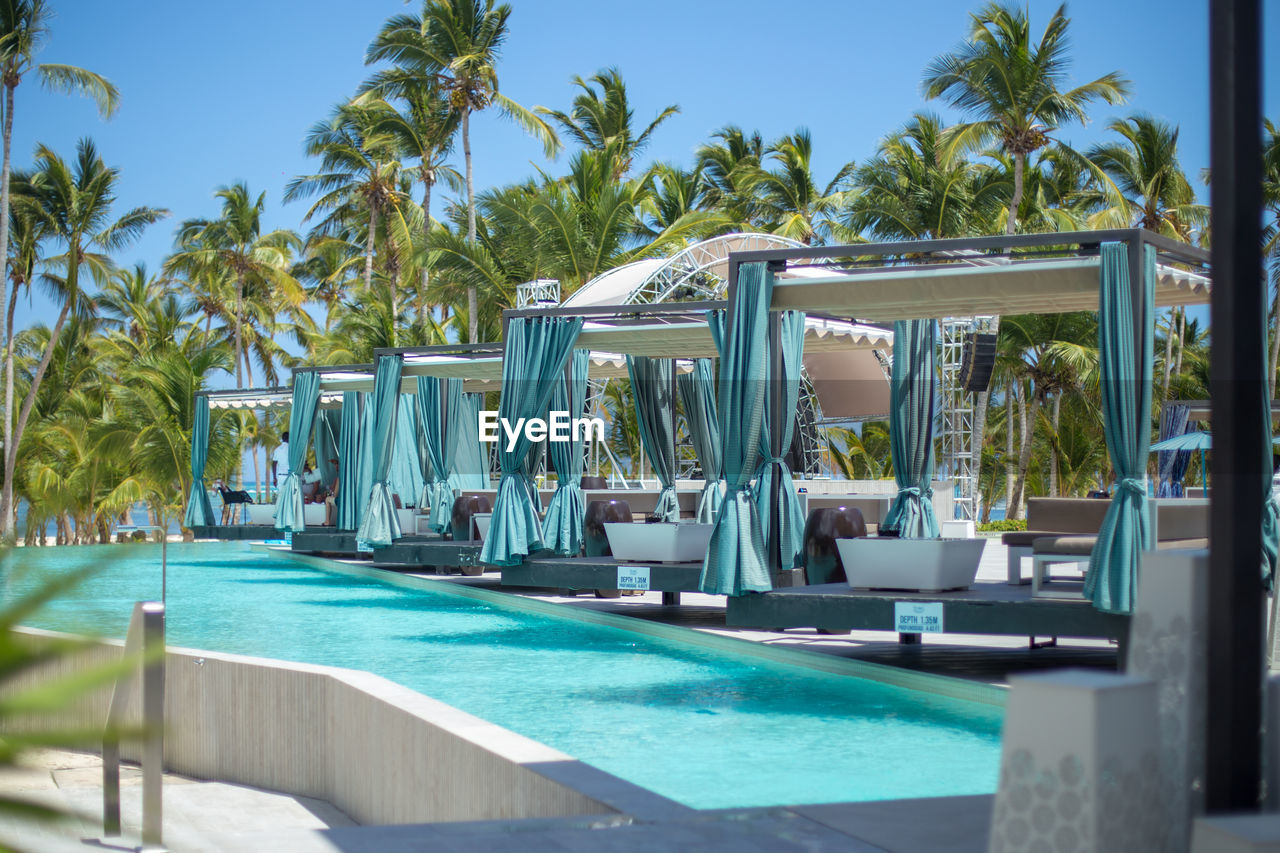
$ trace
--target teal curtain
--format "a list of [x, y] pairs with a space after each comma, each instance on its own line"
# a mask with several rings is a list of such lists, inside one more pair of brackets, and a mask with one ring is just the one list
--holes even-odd
[[672, 380], [673, 360], [664, 358], [634, 357], [628, 355], [626, 359], [635, 404], [641, 444], [660, 484], [660, 491], [653, 514], [662, 521], [675, 522], [679, 520], [679, 505], [674, 486], [676, 469], [674, 443], [675, 400]]
[[402, 535], [389, 483], [389, 478], [394, 450], [403, 358], [400, 354], [378, 357], [372, 402], [373, 412], [372, 456], [372, 484], [368, 506], [361, 520], [357, 533], [357, 544], [360, 551], [389, 545]]
[[372, 403], [373, 395], [368, 392], [360, 392], [360, 424], [358, 432], [356, 493], [357, 509], [351, 529], [358, 530], [367, 512], [373, 483], [374, 457], [374, 408]]
[[[503, 360], [502, 391], [498, 416], [511, 424], [544, 413], [583, 324], [582, 317], [553, 317], [549, 318], [515, 318], [509, 322]], [[512, 451], [507, 452], [505, 441], [500, 443], [499, 459], [501, 471], [491, 526], [481, 551], [480, 560], [491, 565], [517, 565], [529, 554], [543, 547], [542, 532], [537, 513], [529, 494], [522, 466], [531, 444], [522, 432]]]
[[[545, 547], [560, 555], [573, 556], [579, 554], [583, 541], [583, 522], [585, 514], [585, 500], [581, 487], [584, 459], [584, 437], [580, 434], [575, 438], [571, 430], [568, 442], [548, 442], [550, 459], [557, 476], [557, 487], [550, 500], [544, 520]], [[567, 369], [555, 386], [550, 405], [551, 412], [566, 411], [571, 419], [584, 417], [587, 390], [590, 354], [587, 349], [574, 349]]]
[[711, 359], [701, 358], [694, 360], [692, 373], [678, 373], [676, 381], [696, 455], [705, 478], [705, 484], [699, 499], [696, 520], [701, 523], [713, 523], [722, 500], [721, 483], [721, 440], [716, 410], [714, 377]]
[[448, 428], [446, 432], [446, 448], [451, 451], [452, 462], [449, 472], [449, 483], [454, 490], [475, 489], [488, 489], [490, 485], [488, 456], [484, 445], [479, 439], [478, 422], [483, 403], [482, 395], [477, 393], [463, 393], [461, 380], [449, 387], [447, 411], [448, 415]]
[[398, 495], [404, 507], [415, 507], [425, 485], [418, 457], [418, 432], [415, 395], [402, 393], [398, 404], [392, 463], [388, 478], [388, 484], [393, 495]]
[[1118, 483], [1092, 552], [1083, 592], [1100, 611], [1123, 613], [1132, 612], [1141, 552], [1152, 546], [1145, 474], [1149, 451], [1151, 418], [1155, 257], [1154, 247], [1145, 246], [1142, 260], [1141, 313], [1135, 317], [1130, 281], [1127, 244], [1106, 242], [1101, 248], [1099, 311], [1099, 361], [1105, 439]]
[[282, 531], [301, 532], [305, 530], [301, 484], [302, 469], [310, 443], [317, 412], [320, 394], [320, 377], [318, 372], [308, 371], [294, 375], [290, 425], [290, 439], [288, 452], [290, 471], [278, 492], [275, 515], [275, 527]]
[[338, 446], [339, 469], [338, 476], [339, 489], [335, 500], [336, 516], [335, 525], [337, 529], [353, 530], [357, 528], [361, 489], [359, 485], [361, 421], [360, 396], [359, 392], [344, 392], [340, 411], [341, 421]]
[[212, 507], [204, 481], [204, 475], [208, 454], [210, 426], [210, 411], [207, 397], [199, 396], [193, 400], [193, 419], [190, 458], [190, 462], [193, 481], [183, 522], [183, 526], [190, 529], [196, 526], [211, 526], [216, 523]]
[[723, 470], [727, 487], [704, 562], [699, 585], [703, 593], [737, 595], [752, 591], [766, 591], [772, 588], [757, 508], [748, 488], [758, 466], [759, 435], [764, 409], [768, 356], [768, 319], [774, 275], [761, 262], [740, 264], [721, 353], [718, 396], [718, 416], [723, 445]]
[[321, 484], [331, 490], [338, 477], [339, 466], [332, 460], [339, 459], [339, 437], [341, 425], [341, 410], [332, 408], [319, 410], [315, 432], [314, 445], [318, 471], [321, 475]]
[[[448, 482], [449, 465], [445, 457], [445, 436], [447, 380], [433, 377], [418, 377], [417, 405], [420, 423], [422, 427], [422, 445], [430, 466], [430, 477], [425, 485], [423, 495], [430, 507], [429, 528], [440, 534], [450, 525], [453, 491]], [[460, 388], [462, 380], [456, 380]]]
[[725, 351], [725, 333], [727, 312], [723, 309], [715, 309], [707, 312], [708, 327], [718, 354], [722, 357]]
[[913, 320], [895, 322], [894, 357], [891, 376], [890, 447], [898, 493], [881, 526], [885, 531], [896, 531], [900, 538], [938, 538], [940, 530], [932, 504], [932, 483], [935, 466], [933, 442], [934, 432], [936, 320]]
[[762, 461], [757, 473], [756, 500], [761, 522], [762, 536], [767, 548], [772, 521], [770, 509], [774, 476], [778, 477], [780, 486], [779, 529], [777, 539], [779, 551], [779, 565], [785, 569], [797, 566], [801, 555], [805, 520], [792, 473], [784, 458], [791, 445], [795, 426], [795, 414], [799, 405], [799, 388], [802, 365], [805, 328], [805, 314], [796, 310], [781, 313], [779, 340], [782, 352], [782, 375], [774, 375], [772, 362], [769, 369], [769, 384], [781, 383], [783, 418], [781, 436], [773, 436], [771, 429], [771, 394], [766, 392], [765, 409], [759, 440], [759, 451]]

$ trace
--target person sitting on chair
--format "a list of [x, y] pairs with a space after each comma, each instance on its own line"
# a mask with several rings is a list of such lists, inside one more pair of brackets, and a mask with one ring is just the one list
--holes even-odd
[[309, 462], [305, 462], [301, 479], [301, 486], [304, 503], [320, 503], [323, 499], [323, 490], [321, 484], [321, 474], [317, 471], [313, 470]]
[[224, 527], [229, 524], [233, 513], [232, 507], [254, 503], [248, 492], [243, 490], [231, 490], [227, 488], [219, 477], [214, 483], [214, 487], [223, 501], [221, 523]]

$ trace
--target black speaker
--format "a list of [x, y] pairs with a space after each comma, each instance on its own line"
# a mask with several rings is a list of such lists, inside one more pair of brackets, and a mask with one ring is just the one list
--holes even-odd
[[960, 377], [960, 383], [966, 392], [977, 393], [985, 391], [989, 388], [995, 360], [997, 335], [982, 333], [970, 333], [965, 336]]

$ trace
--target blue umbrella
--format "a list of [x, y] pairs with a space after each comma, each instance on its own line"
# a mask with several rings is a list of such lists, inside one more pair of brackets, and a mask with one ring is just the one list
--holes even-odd
[[1201, 468], [1205, 483], [1207, 488], [1208, 482], [1207, 468], [1205, 464], [1205, 451], [1211, 448], [1212, 442], [1210, 433], [1202, 431], [1190, 431], [1183, 434], [1169, 438], [1151, 445], [1149, 449], [1153, 452], [1166, 450], [1171, 451], [1184, 451], [1199, 450], [1201, 458]]

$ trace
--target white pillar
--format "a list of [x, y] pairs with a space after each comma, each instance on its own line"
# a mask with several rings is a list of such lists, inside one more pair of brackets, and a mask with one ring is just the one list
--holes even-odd
[[1135, 610], [1131, 623], [1127, 673], [1135, 677], [1151, 679], [1158, 684], [1159, 725], [1161, 745], [1161, 773], [1166, 782], [1165, 796], [1172, 830], [1169, 840], [1170, 853], [1188, 851], [1192, 819], [1204, 811], [1203, 777], [1206, 716], [1208, 587], [1209, 558], [1206, 550], [1149, 552], [1143, 554]]
[[1156, 683], [1113, 673], [1078, 670], [1066, 670], [1042, 675], [1012, 677], [1004, 727], [1000, 780], [992, 820], [989, 850], [993, 853], [1039, 850], [1070, 851], [1125, 851], [1129, 853], [1165, 853], [1169, 829], [1160, 769]]

